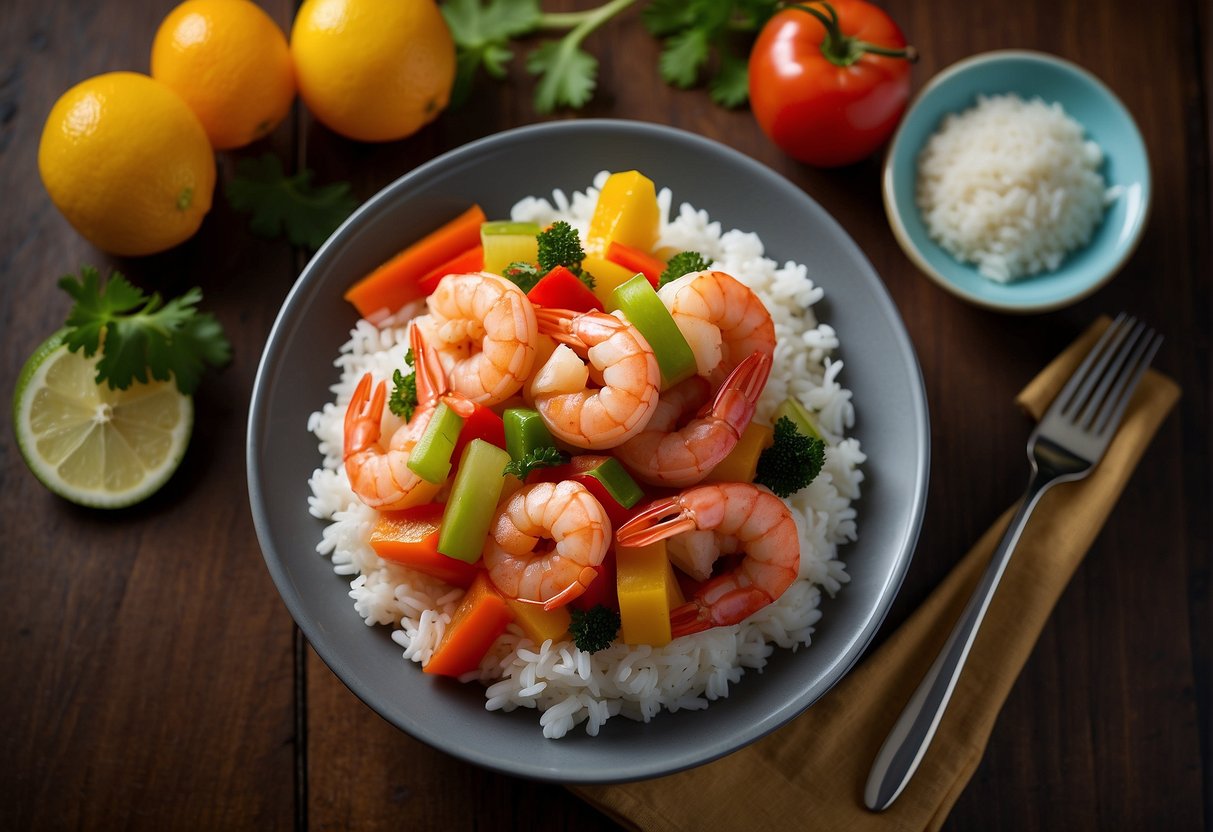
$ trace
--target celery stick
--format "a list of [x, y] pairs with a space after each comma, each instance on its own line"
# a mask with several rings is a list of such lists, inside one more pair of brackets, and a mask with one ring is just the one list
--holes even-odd
[[662, 389], [666, 389], [696, 373], [696, 363], [694, 354], [669, 312], [643, 274], [638, 274], [615, 289], [612, 298], [613, 303], [642, 334], [654, 351], [662, 375]]
[[443, 514], [437, 549], [441, 554], [473, 564], [480, 559], [504, 481], [503, 471], [510, 458], [507, 452], [483, 440], [474, 439], [465, 447], [453, 485]]
[[794, 397], [788, 397], [777, 406], [772, 421], [776, 422], [783, 417], [789, 418], [801, 434], [813, 438], [824, 439], [811, 413]]
[[515, 461], [520, 461], [536, 448], [555, 447], [555, 441], [546, 427], [537, 411], [525, 408], [509, 408], [503, 414], [507, 449], [511, 458]]
[[510, 263], [517, 262], [534, 263], [537, 258], [537, 236], [541, 230], [536, 223], [505, 221], [492, 221], [481, 224], [481, 238], [484, 254], [484, 270], [496, 274], [501, 274]]
[[464, 420], [443, 403], [439, 403], [428, 425], [410, 455], [407, 466], [425, 481], [434, 484], [439, 484], [445, 481], [450, 472], [452, 454], [463, 425]]

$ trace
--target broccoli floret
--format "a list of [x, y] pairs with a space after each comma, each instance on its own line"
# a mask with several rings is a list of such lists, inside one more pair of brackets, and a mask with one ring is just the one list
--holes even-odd
[[571, 609], [571, 623], [569, 629], [577, 648], [586, 652], [593, 653], [609, 646], [615, 638], [621, 625], [619, 613], [602, 605], [597, 605], [586, 611]]
[[586, 255], [581, 243], [577, 230], [565, 221], [558, 221], [537, 235], [538, 266], [541, 273], [545, 273], [559, 265], [566, 267], [576, 275], [581, 273], [581, 263]]
[[[393, 380], [394, 388], [389, 398], [388, 405], [391, 412], [407, 421], [411, 419], [418, 404], [415, 373], [405, 377], [398, 369], [393, 372]], [[405, 362], [410, 367], [414, 367], [414, 356], [411, 348], [406, 351]]]
[[554, 447], [546, 446], [534, 448], [521, 459], [512, 461], [505, 466], [503, 474], [511, 474], [524, 482], [532, 469], [555, 466], [560, 465], [568, 461], [566, 456]]
[[755, 483], [764, 485], [781, 498], [785, 498], [809, 484], [820, 472], [825, 462], [825, 444], [820, 438], [805, 436], [798, 431], [790, 418], [782, 417], [774, 425], [774, 444], [762, 452], [758, 461]]
[[702, 255], [694, 251], [683, 251], [672, 256], [667, 263], [666, 268], [659, 277], [658, 288], [662, 287], [671, 281], [688, 274], [706, 269], [709, 264]]

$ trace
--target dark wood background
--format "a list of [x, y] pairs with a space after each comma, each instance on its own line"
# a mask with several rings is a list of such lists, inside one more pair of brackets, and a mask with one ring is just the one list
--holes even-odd
[[[0, 9], [0, 416], [0, 828], [22, 828], [609, 829], [615, 825], [561, 788], [487, 773], [433, 751], [388, 725], [349, 693], [302, 640], [268, 577], [250, 522], [244, 472], [244, 428], [255, 364], [277, 308], [305, 261], [305, 253], [253, 237], [220, 199], [196, 238], [166, 255], [111, 261], [79, 238], [50, 204], [36, 172], [36, 147], [44, 119], [56, 97], [82, 78], [118, 68], [146, 71], [153, 32], [175, 0], [4, 0]], [[765, 140], [747, 111], [723, 112], [701, 92], [671, 90], [656, 79], [657, 48], [632, 9], [586, 42], [602, 61], [599, 93], [584, 115], [661, 121], [723, 141], [781, 172], [828, 208], [857, 241], [888, 285], [918, 351], [929, 395], [933, 440], [930, 500], [919, 549], [884, 633], [903, 620], [993, 519], [1019, 496], [1027, 475], [1022, 445], [1029, 427], [1010, 401], [1020, 387], [1098, 314], [1127, 309], [1156, 324], [1169, 338], [1156, 364], [1182, 384], [1185, 393], [1065, 595], [997, 724], [984, 761], [948, 820], [947, 829], [1196, 829], [1213, 825], [1210, 539], [1210, 266], [1210, 11], [1208, 3], [1065, 0], [887, 0], [886, 7], [923, 54], [914, 72], [916, 87], [953, 61], [989, 49], [1024, 46], [1059, 54], [1094, 71], [1120, 96], [1138, 120], [1151, 154], [1157, 197], [1140, 249], [1113, 283], [1077, 306], [1045, 315], [1010, 317], [965, 305], [918, 274], [897, 246], [882, 213], [877, 159], [844, 170], [818, 171], [793, 163]], [[173, 294], [198, 283], [235, 344], [234, 364], [203, 382], [189, 456], [170, 484], [146, 504], [116, 514], [79, 509], [46, 493], [24, 467], [14, 445], [7, 402], [23, 359], [62, 322], [69, 305], [54, 280], [84, 263], [118, 266], [140, 284]], [[348, 178], [360, 200], [428, 158], [486, 134], [534, 121], [530, 80], [519, 70], [507, 84], [483, 84], [467, 105], [405, 141], [375, 146], [344, 141], [313, 121], [302, 107], [252, 154], [272, 149], [326, 181]], [[294, 12], [291, 0], [262, 2], [285, 28]], [[230, 177], [237, 153], [220, 155], [220, 179]]]

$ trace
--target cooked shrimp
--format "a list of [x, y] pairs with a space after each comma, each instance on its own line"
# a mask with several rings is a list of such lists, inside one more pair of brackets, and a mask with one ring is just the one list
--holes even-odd
[[[644, 430], [615, 449], [615, 455], [643, 480], [652, 484], [685, 487], [699, 482], [733, 450], [753, 415], [756, 403], [766, 383], [771, 367], [771, 358], [757, 352], [740, 363], [729, 376], [711, 401], [704, 405], [711, 388], [703, 377], [692, 377], [661, 393], [657, 408]], [[698, 408], [698, 415], [679, 429], [687, 413], [694, 413]]]
[[769, 312], [759, 297], [749, 288], [727, 273], [716, 271], [702, 271], [689, 274], [668, 283], [658, 293], [695, 355], [698, 373], [716, 385], [720, 384], [739, 363], [755, 352], [772, 357], [776, 342], [774, 326]]
[[344, 463], [352, 490], [367, 505], [380, 510], [402, 509], [432, 501], [443, 485], [428, 483], [407, 466], [410, 454], [425, 430], [439, 401], [444, 401], [462, 415], [467, 415], [471, 404], [460, 397], [446, 394], [446, 380], [440, 363], [424, 342], [417, 327], [410, 328], [410, 339], [415, 358], [418, 405], [412, 419], [394, 432], [386, 450], [380, 445], [382, 418], [387, 395], [385, 382], [380, 381], [371, 395], [372, 377], [369, 372], [362, 377], [349, 402], [344, 421]]
[[429, 314], [417, 320], [441, 361], [453, 390], [475, 403], [491, 406], [504, 401], [519, 390], [534, 366], [537, 333], [534, 307], [520, 288], [504, 278], [483, 272], [445, 276], [427, 300]]
[[[657, 405], [660, 374], [653, 350], [635, 327], [617, 317], [599, 312], [582, 313], [543, 307], [537, 311], [540, 332], [551, 336], [561, 344], [534, 377], [530, 388], [537, 410], [552, 433], [570, 444], [587, 449], [604, 449], [618, 446], [645, 428]], [[591, 382], [599, 383], [601, 387], [590, 387]]]
[[549, 610], [561, 606], [581, 595], [599, 573], [595, 568], [603, 562], [611, 537], [611, 525], [605, 510], [596, 498], [580, 483], [571, 480], [558, 483], [538, 483], [524, 487], [499, 505], [482, 555], [492, 583], [505, 597], [542, 605]]
[[642, 546], [688, 532], [712, 532], [716, 540], [715, 550], [700, 577], [710, 574], [711, 564], [723, 554], [739, 553], [745, 555], [734, 569], [704, 581], [689, 601], [670, 612], [672, 636], [676, 637], [740, 622], [780, 597], [797, 577], [800, 557], [798, 532], [793, 517], [784, 502], [767, 490], [749, 483], [723, 483], [696, 486], [675, 496], [656, 501], [619, 528], [615, 540], [622, 546]]

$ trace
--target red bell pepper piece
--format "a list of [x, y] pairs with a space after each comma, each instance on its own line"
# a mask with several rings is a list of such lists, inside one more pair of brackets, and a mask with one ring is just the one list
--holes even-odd
[[451, 459], [457, 461], [461, 459], [464, 447], [475, 439], [480, 439], [505, 450], [506, 444], [503, 418], [484, 405], [476, 404], [470, 416], [464, 417], [464, 422], [452, 453]]
[[441, 279], [449, 274], [475, 273], [484, 269], [484, 255], [482, 246], [477, 245], [473, 248], [467, 250], [428, 272], [418, 280], [418, 288], [426, 296], [433, 293]]
[[444, 504], [432, 503], [399, 511], [381, 512], [370, 537], [370, 544], [380, 557], [402, 564], [456, 586], [469, 587], [480, 570], [478, 567], [439, 553], [437, 549]]
[[636, 248], [613, 241], [609, 244], [606, 253], [606, 259], [619, 265], [644, 275], [653, 288], [657, 288], [660, 276], [666, 270], [666, 263], [653, 255]]
[[582, 283], [570, 270], [563, 266], [555, 266], [528, 293], [528, 298], [538, 306], [586, 312], [591, 310], [604, 311], [604, 307], [595, 294]]
[[598, 575], [579, 597], [570, 602], [570, 606], [587, 611], [598, 604], [618, 611], [619, 606], [616, 575], [614, 548], [612, 547], [607, 553], [602, 563], [595, 567]]

